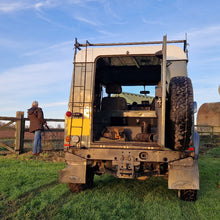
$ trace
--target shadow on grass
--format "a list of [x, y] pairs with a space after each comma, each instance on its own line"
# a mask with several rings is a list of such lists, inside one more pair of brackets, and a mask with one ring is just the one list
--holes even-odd
[[36, 217], [36, 219], [51, 219], [52, 216], [57, 216], [55, 215], [59, 212], [59, 208], [63, 206], [65, 204], [69, 202], [73, 198], [74, 194], [69, 191], [68, 191], [63, 194], [57, 199], [52, 202], [52, 203], [47, 205]]
[[[5, 198], [5, 199], [2, 205], [3, 205], [2, 213], [4, 213], [3, 217], [6, 217], [7, 215], [11, 215], [10, 216], [17, 212], [21, 207], [29, 202], [33, 199], [33, 196], [46, 190], [48, 189], [46, 188], [52, 187], [59, 184], [57, 181], [52, 181], [52, 182], [42, 185], [34, 189], [31, 189], [18, 197], [15, 201], [11, 200]], [[0, 215], [1, 218], [3, 216], [1, 215]]]
[[168, 197], [175, 197], [177, 192], [176, 190], [169, 190], [168, 187], [168, 181], [161, 177], [150, 177], [149, 179], [142, 181], [144, 180], [130, 179], [119, 179], [113, 176], [107, 175], [103, 175], [103, 176], [95, 178], [94, 185], [92, 189], [94, 191], [98, 191], [103, 194], [108, 193], [114, 192], [116, 193], [120, 191], [120, 193], [123, 193], [130, 196], [128, 197], [134, 197], [139, 200], [143, 202], [144, 198], [150, 194], [155, 196], [153, 197], [161, 197], [165, 196], [165, 198]]

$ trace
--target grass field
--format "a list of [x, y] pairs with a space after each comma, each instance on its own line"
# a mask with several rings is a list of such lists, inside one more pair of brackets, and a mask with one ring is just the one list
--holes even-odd
[[169, 190], [167, 187], [167, 181], [161, 178], [151, 178], [145, 181], [117, 179], [111, 176], [106, 175], [99, 177], [95, 177], [95, 187], [78, 194], [70, 193], [66, 184], [58, 184], [58, 171], [66, 166], [63, 162], [48, 162], [46, 153], [35, 160], [31, 155], [10, 156], [8, 157], [0, 156], [0, 219], [87, 219], [105, 219], [156, 219], [179, 219], [177, 220], [185, 219], [189, 220], [202, 219], [220, 220], [220, 147], [208, 150], [199, 157], [200, 179], [200, 189], [197, 202], [185, 202], [178, 199], [176, 190]]

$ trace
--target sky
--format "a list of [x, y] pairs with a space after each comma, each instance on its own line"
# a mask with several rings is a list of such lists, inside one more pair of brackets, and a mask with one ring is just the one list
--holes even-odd
[[59, 118], [63, 119], [67, 108], [72, 76], [74, 48], [75, 36], [81, 44], [87, 40], [92, 43], [114, 43], [118, 42], [159, 41], [166, 35], [168, 40], [183, 40], [187, 36], [189, 56], [188, 74], [192, 81], [194, 90], [194, 98], [199, 107], [205, 102], [220, 102], [220, 97], [218, 90], [220, 79], [220, 5], [219, 0], [143, 0], [35, 0], [0, 0], [0, 116], [8, 116], [15, 117], [17, 111], [24, 111], [26, 117], [27, 110], [36, 99], [44, 112], [45, 118]]

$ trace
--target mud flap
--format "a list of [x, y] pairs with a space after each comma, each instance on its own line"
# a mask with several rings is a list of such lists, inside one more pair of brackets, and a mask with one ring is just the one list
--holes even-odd
[[59, 182], [62, 183], [82, 183], [82, 184], [86, 183], [86, 159], [80, 157], [70, 153], [66, 153], [65, 158], [65, 159], [67, 163], [67, 167], [59, 171]]
[[191, 189], [198, 190], [199, 188], [199, 177], [198, 160], [192, 160], [194, 159], [190, 157], [188, 158], [187, 158], [176, 161], [169, 163], [168, 169], [169, 167], [168, 176], [168, 188], [171, 189]]

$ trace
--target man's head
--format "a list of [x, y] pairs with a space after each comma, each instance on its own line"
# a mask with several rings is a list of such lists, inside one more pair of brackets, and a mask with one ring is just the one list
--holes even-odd
[[38, 107], [38, 103], [39, 102], [35, 101], [32, 103], [32, 107]]

